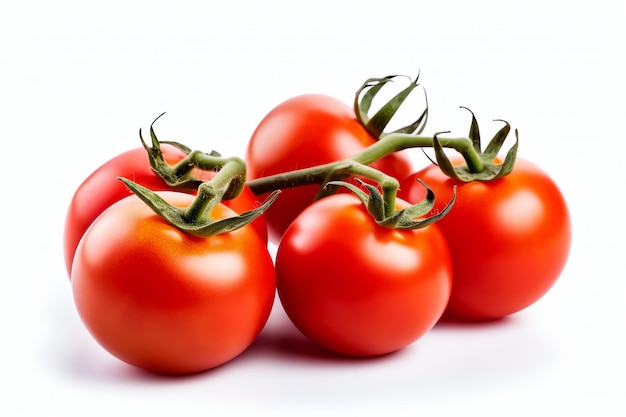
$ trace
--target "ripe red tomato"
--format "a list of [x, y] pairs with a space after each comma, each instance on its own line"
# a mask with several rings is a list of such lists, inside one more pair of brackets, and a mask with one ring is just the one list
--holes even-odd
[[[280, 300], [288, 316], [299, 330], [311, 340], [331, 351], [350, 356], [371, 356], [389, 353], [404, 347], [421, 337], [437, 322], [444, 310], [448, 300], [452, 283], [452, 267], [446, 243], [436, 224], [415, 230], [394, 230], [377, 225], [362, 203], [353, 194], [336, 194], [317, 201], [302, 212], [287, 230], [279, 246], [276, 259], [277, 287]], [[398, 205], [407, 205], [399, 200]]]
[[432, 189], [436, 196], [435, 211], [442, 209], [442, 203], [451, 196], [453, 185], [457, 186], [457, 198], [452, 210], [437, 223], [447, 240], [453, 262], [454, 282], [450, 299], [445, 315], [465, 319], [480, 320], [500, 318], [520, 311], [540, 299], [552, 286], [560, 275], [568, 257], [571, 241], [571, 225], [569, 213], [565, 200], [555, 182], [540, 168], [528, 161], [518, 157], [513, 170], [509, 175], [490, 181], [477, 181], [465, 183], [449, 178], [436, 165], [431, 165], [401, 181], [400, 196], [408, 201], [420, 201], [423, 197], [423, 188], [415, 179], [420, 178]]
[[[165, 182], [152, 171], [146, 150], [142, 147], [127, 151], [113, 158], [94, 171], [77, 189], [70, 203], [66, 216], [64, 230], [64, 252], [66, 269], [69, 275], [72, 267], [72, 262], [76, 248], [82, 236], [92, 222], [108, 207], [117, 201], [132, 194], [124, 184], [115, 178], [122, 177], [130, 179], [137, 183], [154, 191], [160, 191], [173, 190]], [[248, 210], [256, 208], [258, 199], [247, 186], [242, 193], [234, 199], [223, 202], [240, 214]], [[171, 164], [178, 162], [186, 156], [184, 152], [170, 145], [164, 144], [161, 147], [165, 161]], [[263, 215], [252, 223], [261, 237], [267, 242], [267, 229]], [[201, 172], [207, 179], [215, 173]], [[193, 193], [194, 189], [188, 192]]]
[[[249, 142], [245, 157], [248, 167], [248, 179], [254, 179], [341, 160], [353, 156], [376, 141], [358, 121], [353, 109], [339, 100], [328, 96], [311, 94], [292, 98], [282, 103], [272, 110], [260, 123], [254, 132]], [[282, 190], [282, 194], [265, 213], [270, 240], [278, 242], [286, 229], [299, 213], [313, 201], [319, 187], [315, 184]], [[375, 162], [372, 166], [398, 179], [406, 178], [412, 171], [410, 160], [405, 152], [397, 152]]]
[[[166, 222], [137, 197], [133, 195], [113, 204], [97, 218], [86, 232], [77, 249], [72, 272], [72, 288], [77, 311], [90, 333], [111, 354], [132, 365], [155, 372], [177, 374], [199, 372], [222, 364], [237, 356], [253, 342], [264, 326], [271, 310], [275, 294], [275, 271], [267, 246], [250, 226], [202, 239], [186, 233]], [[172, 192], [159, 192], [161, 196], [176, 207], [187, 207], [194, 196]], [[218, 219], [235, 216], [235, 212], [219, 203], [211, 213], [211, 218]]]

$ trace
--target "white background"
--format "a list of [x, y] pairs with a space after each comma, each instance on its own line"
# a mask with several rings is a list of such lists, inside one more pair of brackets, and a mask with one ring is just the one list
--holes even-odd
[[[0, 415], [7, 416], [31, 415], [33, 409], [55, 414], [122, 415], [227, 415], [242, 412], [249, 415], [445, 415], [479, 413], [485, 416], [565, 415], [570, 416], [614, 416], [626, 414], [624, 319], [623, 169], [626, 111], [624, 100], [624, 8], [622, 0], [490, 2], [484, 1], [318, 1], [198, 2], [175, 1], [75, 2], [14, 1], [0, 13], [0, 140], [2, 144], [0, 326]], [[554, 177], [568, 200], [575, 229], [570, 261], [557, 284], [540, 302], [508, 319], [487, 325], [463, 326], [441, 325], [399, 353], [372, 360], [348, 360], [320, 354], [292, 328], [278, 305], [263, 333], [249, 350], [225, 366], [192, 377], [172, 378], [151, 375], [116, 361], [93, 341], [76, 315], [62, 257], [62, 230], [66, 207], [75, 189], [92, 170], [116, 154], [139, 145], [137, 132], [163, 111], [169, 112], [155, 126], [161, 139], [178, 140], [194, 148], [241, 156], [254, 127], [271, 108], [289, 97], [311, 92], [331, 95], [349, 103], [361, 82], [370, 77], [418, 73], [429, 98], [431, 116], [426, 133], [447, 130], [466, 135], [470, 116], [458, 106], [468, 106], [476, 113], [485, 137], [501, 126], [492, 119], [506, 119], [521, 132], [519, 155], [535, 161]], [[428, 163], [417, 151], [416, 168]]]

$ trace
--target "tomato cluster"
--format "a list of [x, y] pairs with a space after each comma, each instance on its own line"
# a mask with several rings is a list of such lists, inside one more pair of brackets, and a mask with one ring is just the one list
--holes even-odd
[[[375, 93], [391, 78], [367, 80], [372, 92], [354, 110], [334, 98], [320, 95], [298, 96], [275, 107], [260, 123], [248, 143], [245, 161], [246, 172], [223, 182], [226, 165], [209, 169], [199, 161], [208, 155], [193, 153], [181, 144], [160, 143], [153, 135], [153, 147], [136, 148], [111, 159], [86, 179], [76, 191], [67, 213], [64, 237], [65, 260], [78, 313], [93, 337], [109, 352], [127, 363], [156, 372], [177, 374], [203, 371], [228, 362], [249, 347], [264, 327], [276, 295], [293, 324], [312, 341], [337, 354], [362, 357], [391, 353], [418, 340], [443, 318], [459, 320], [492, 320], [516, 313], [540, 299], [558, 279], [570, 252], [571, 226], [567, 205], [557, 185], [543, 170], [509, 151], [503, 163], [497, 154], [509, 128], [501, 130], [482, 153], [474, 118], [469, 137], [460, 147], [464, 158], [448, 160], [441, 150], [461, 142], [417, 135], [413, 126], [388, 133], [379, 113], [370, 118], [379, 125], [373, 129], [365, 116]], [[404, 148], [434, 146], [438, 163], [414, 171]], [[182, 182], [161, 171], [161, 167], [180, 166]], [[382, 113], [393, 114], [405, 96], [392, 100]], [[268, 251], [269, 240], [279, 246], [274, 260]], [[243, 177], [248, 181], [234, 192], [229, 188]], [[273, 187], [281, 192], [260, 203]]]

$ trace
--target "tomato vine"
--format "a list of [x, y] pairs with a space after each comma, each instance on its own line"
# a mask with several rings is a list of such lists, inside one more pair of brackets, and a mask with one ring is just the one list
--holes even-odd
[[[191, 149], [177, 142], [159, 141], [152, 126], [162, 115], [158, 116], [150, 126], [151, 146], [147, 145], [140, 133], [141, 141], [149, 156], [151, 167], [169, 186], [181, 188], [200, 188], [204, 190], [193, 207], [205, 207], [208, 201], [235, 198], [245, 184], [257, 195], [271, 193], [267, 201], [256, 210], [243, 218], [256, 217], [265, 211], [276, 198], [278, 190], [309, 185], [320, 185], [316, 199], [336, 192], [338, 183], [351, 178], [366, 178], [376, 183], [377, 187], [365, 187], [370, 195], [365, 197], [355, 186], [345, 187], [358, 195], [365, 204], [380, 200], [381, 207], [394, 208], [400, 180], [369, 165], [401, 150], [412, 148], [434, 148], [437, 164], [446, 175], [465, 182], [478, 180], [489, 181], [509, 174], [513, 170], [518, 144], [518, 132], [515, 130], [515, 143], [509, 150], [502, 164], [494, 162], [511, 130], [507, 122], [493, 137], [484, 151], [481, 150], [481, 140], [477, 122], [473, 113], [468, 137], [446, 138], [440, 135], [450, 132], [439, 132], [431, 136], [422, 135], [428, 116], [428, 106], [413, 123], [391, 132], [384, 132], [385, 128], [409, 95], [417, 86], [417, 78], [385, 104], [372, 116], [368, 115], [372, 103], [384, 86], [397, 76], [368, 79], [355, 93], [354, 109], [359, 121], [377, 140], [360, 152], [348, 158], [246, 181], [246, 163], [239, 158], [224, 158], [216, 152], [207, 153]], [[183, 228], [194, 233], [215, 233], [216, 226], [206, 227], [206, 220], [201, 227], [180, 220], [186, 217], [171, 209], [150, 194], [150, 190], [134, 187], [131, 181], [124, 181], [131, 190], [139, 195], [159, 214]], [[165, 162], [160, 151], [160, 143], [167, 143], [184, 151], [188, 155], [173, 166]], [[396, 213], [376, 209], [371, 213], [380, 223], [392, 228], [411, 223], [406, 221], [398, 222]], [[214, 170], [218, 173], [207, 183], [193, 176], [194, 169]], [[463, 156], [465, 164], [453, 166], [443, 148], [453, 149]], [[447, 213], [454, 199], [447, 208], [432, 219], [437, 220]], [[411, 213], [424, 214], [421, 205], [419, 209], [411, 209]]]

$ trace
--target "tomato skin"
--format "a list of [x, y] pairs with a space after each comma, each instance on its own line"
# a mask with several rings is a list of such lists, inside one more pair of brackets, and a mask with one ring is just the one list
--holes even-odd
[[[160, 191], [173, 190], [165, 182], [152, 171], [146, 150], [142, 147], [124, 152], [106, 162], [86, 178], [76, 191], [69, 205], [64, 226], [64, 256], [67, 273], [71, 271], [74, 254], [80, 240], [84, 233], [92, 222], [108, 207], [114, 203], [131, 194], [127, 187], [116, 177], [125, 177], [153, 191]], [[239, 213], [256, 208], [258, 199], [247, 186], [239, 197], [223, 202]], [[184, 158], [187, 154], [170, 145], [164, 144], [161, 147], [165, 161], [171, 164], [175, 164]], [[253, 222], [255, 228], [262, 238], [267, 242], [267, 228], [262, 215]], [[194, 193], [195, 189], [188, 192]]]
[[436, 198], [435, 210], [441, 210], [452, 195], [452, 186], [457, 185], [457, 198], [452, 210], [437, 223], [445, 236], [452, 256], [454, 275], [454, 282], [450, 299], [445, 316], [473, 320], [485, 320], [501, 318], [517, 312], [529, 306], [538, 300], [553, 286], [566, 264], [571, 244], [571, 220], [565, 200], [556, 184], [545, 172], [527, 160], [518, 157], [512, 173], [504, 177], [492, 181], [463, 183], [447, 177], [436, 165], [429, 166], [402, 181], [399, 195], [409, 201], [419, 201], [423, 195], [423, 188], [415, 179], [420, 178], [434, 191]]
[[302, 212], [287, 230], [279, 246], [276, 258], [276, 267], [278, 295], [288, 317], [303, 334], [326, 349], [345, 355], [360, 357], [382, 355], [401, 349], [421, 337], [438, 321], [446, 306], [450, 293], [452, 274], [451, 262], [445, 239], [435, 224], [415, 231], [392, 230], [377, 225], [357, 198], [350, 194], [336, 194], [317, 201]]
[[[315, 94], [294, 97], [280, 104], [268, 113], [257, 127], [250, 139], [245, 157], [248, 167], [248, 179], [254, 179], [332, 162], [348, 158], [358, 153], [376, 141], [358, 121], [352, 108], [333, 97]], [[271, 242], [278, 242], [286, 229], [299, 213], [313, 201], [319, 186], [314, 185], [286, 189], [265, 213]], [[375, 162], [372, 166], [398, 179], [406, 178], [413, 170], [407, 153], [403, 151], [391, 154]]]
[[[267, 321], [275, 295], [275, 271], [267, 246], [249, 225], [235, 231], [206, 238], [199, 238], [183, 232], [166, 222], [135, 196], [130, 196], [109, 207], [87, 230], [77, 249], [72, 272], [72, 290], [78, 313], [91, 334], [109, 353], [130, 364], [157, 373], [182, 374], [203, 371], [223, 364], [237, 356], [253, 342]], [[172, 204], [181, 207], [188, 206], [193, 197], [184, 193], [163, 192], [158, 193]], [[234, 212], [219, 203], [210, 215], [216, 219], [234, 216]]]

